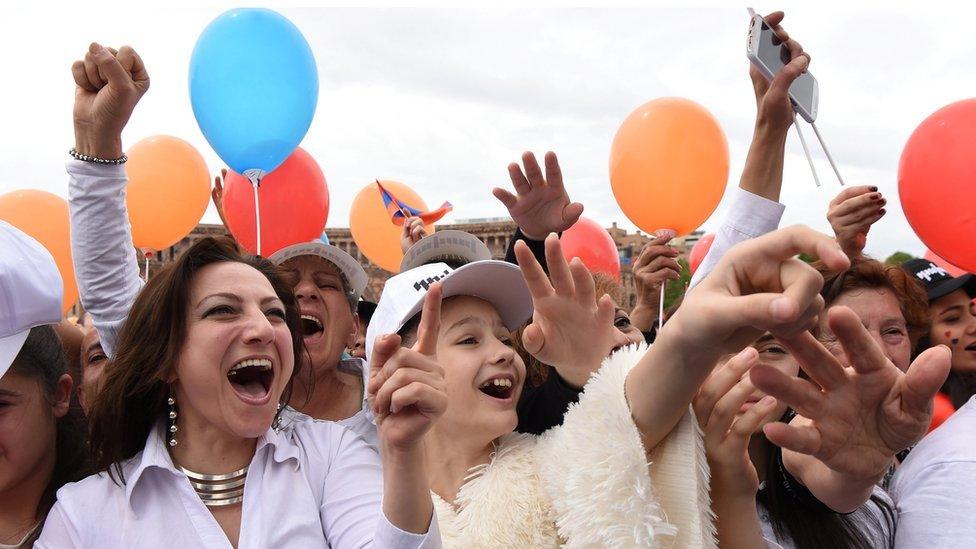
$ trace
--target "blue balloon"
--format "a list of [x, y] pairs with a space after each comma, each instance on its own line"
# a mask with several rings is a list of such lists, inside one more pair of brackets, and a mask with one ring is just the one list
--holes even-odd
[[278, 167], [299, 145], [311, 124], [318, 98], [318, 74], [311, 48], [297, 27], [283, 16], [271, 10], [248, 8], [225, 12], [207, 26], [197, 41], [190, 62], [189, 85], [193, 112], [204, 136], [223, 161], [236, 172], [247, 175], [248, 170], [260, 170], [262, 176]]

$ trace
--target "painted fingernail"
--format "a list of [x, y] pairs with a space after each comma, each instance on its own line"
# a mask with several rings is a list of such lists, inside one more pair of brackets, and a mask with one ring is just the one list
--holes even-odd
[[872, 194], [870, 197], [871, 200], [879, 200], [881, 197], [882, 196], [878, 193], [874, 193], [876, 194]]
[[882, 208], [879, 212], [879, 215], [884, 215], [886, 213], [886, 209]]
[[871, 191], [875, 192], [879, 190], [880, 189], [876, 186], [871, 186], [870, 189]]

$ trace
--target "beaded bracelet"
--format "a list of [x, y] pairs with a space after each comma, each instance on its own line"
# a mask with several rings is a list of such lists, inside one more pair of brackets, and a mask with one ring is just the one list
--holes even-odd
[[74, 148], [69, 149], [69, 155], [74, 158], [86, 162], [105, 165], [120, 165], [125, 163], [128, 159], [124, 153], [120, 158], [114, 159], [104, 159], [87, 155], [79, 152]]

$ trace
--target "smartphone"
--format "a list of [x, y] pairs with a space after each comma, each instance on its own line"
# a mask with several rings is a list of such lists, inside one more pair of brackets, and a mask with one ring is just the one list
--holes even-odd
[[[751, 62], [770, 80], [790, 61], [790, 50], [776, 38], [772, 29], [764, 20], [760, 14], [753, 15], [748, 37], [748, 56]], [[789, 95], [796, 110], [807, 122], [812, 123], [816, 120], [818, 103], [818, 83], [809, 71], [800, 75], [790, 86]]]

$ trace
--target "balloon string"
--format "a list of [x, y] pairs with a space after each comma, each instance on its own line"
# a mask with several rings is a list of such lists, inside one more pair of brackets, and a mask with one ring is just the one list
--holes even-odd
[[255, 182], [252, 186], [254, 195], [255, 211], [256, 239], [256, 254], [260, 257], [262, 252], [261, 231], [260, 209], [259, 202], [259, 184]]
[[662, 282], [660, 294], [659, 305], [658, 332], [659, 334], [663, 325], [664, 313], [665, 293], [667, 281], [665, 280]]
[[249, 179], [252, 185], [254, 197], [256, 238], [255, 237], [256, 249], [256, 255], [260, 257], [262, 252], [261, 231], [261, 224], [259, 198], [259, 189], [261, 180], [266, 174], [262, 169], [247, 169], [241, 174]]

